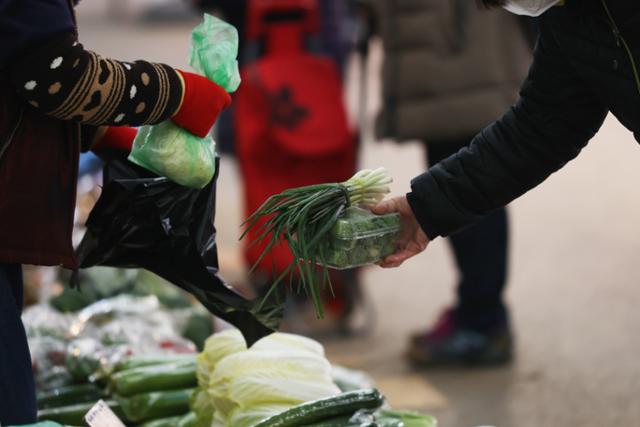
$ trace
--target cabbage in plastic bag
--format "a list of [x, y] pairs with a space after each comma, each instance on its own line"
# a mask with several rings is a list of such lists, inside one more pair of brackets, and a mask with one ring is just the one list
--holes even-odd
[[228, 92], [234, 92], [241, 83], [237, 59], [239, 42], [237, 30], [231, 25], [208, 14], [204, 14], [204, 21], [193, 29], [191, 39], [189, 64], [199, 73], [221, 86]]
[[200, 138], [179, 127], [169, 120], [155, 125], [143, 126], [138, 130], [129, 159], [134, 163], [161, 176], [165, 177], [183, 186], [200, 189], [205, 187], [211, 180], [215, 173], [215, 143], [211, 137]]

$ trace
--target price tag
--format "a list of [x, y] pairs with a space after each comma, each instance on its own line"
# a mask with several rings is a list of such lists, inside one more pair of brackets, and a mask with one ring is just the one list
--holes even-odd
[[99, 400], [84, 417], [85, 420], [90, 427], [126, 427], [119, 419], [103, 400]]

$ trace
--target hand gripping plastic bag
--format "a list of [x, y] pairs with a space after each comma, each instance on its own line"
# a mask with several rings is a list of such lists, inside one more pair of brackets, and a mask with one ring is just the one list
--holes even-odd
[[129, 159], [134, 163], [161, 176], [166, 177], [179, 184], [187, 187], [199, 189], [204, 188], [213, 178], [215, 171], [215, 143], [211, 137], [200, 138], [179, 127], [169, 120], [155, 125], [141, 127], [136, 136]]
[[[215, 173], [215, 143], [210, 137], [200, 138], [177, 126], [168, 120], [159, 124], [141, 127], [135, 139], [129, 160], [157, 174], [168, 178], [177, 183], [188, 187], [201, 189], [207, 185]], [[205, 13], [203, 22], [193, 29], [190, 45], [189, 63], [196, 71], [222, 87], [228, 92], [234, 92], [241, 83], [237, 60], [238, 48], [238, 32], [233, 26]]]
[[279, 296], [265, 303], [261, 299], [253, 301], [247, 300], [228, 286], [218, 273], [219, 267], [215, 240], [216, 232], [214, 225], [216, 174], [210, 183], [202, 190], [195, 190], [176, 184], [165, 178], [155, 177], [147, 171], [127, 161], [115, 159], [105, 165], [104, 184], [102, 193], [87, 221], [87, 231], [76, 252], [80, 268], [86, 268], [97, 265], [127, 268], [144, 268], [169, 281], [192, 294], [213, 314], [236, 326], [241, 332], [249, 345], [276, 330], [282, 316], [283, 302]]

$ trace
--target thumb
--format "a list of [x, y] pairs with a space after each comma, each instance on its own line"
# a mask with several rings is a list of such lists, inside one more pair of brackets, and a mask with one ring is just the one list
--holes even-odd
[[388, 213], [395, 212], [397, 209], [396, 204], [394, 199], [389, 199], [391, 200], [386, 200], [370, 208], [373, 213], [379, 215], [383, 215]]

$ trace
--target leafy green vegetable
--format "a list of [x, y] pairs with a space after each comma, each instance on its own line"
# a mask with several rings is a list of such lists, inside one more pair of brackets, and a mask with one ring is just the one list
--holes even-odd
[[370, 205], [379, 202], [389, 190], [388, 185], [391, 181], [385, 169], [381, 168], [375, 170], [362, 170], [344, 183], [322, 184], [286, 190], [271, 197], [245, 221], [242, 239], [254, 226], [258, 235], [254, 243], [266, 241], [266, 246], [253, 268], [258, 265], [272, 248], [283, 240], [287, 243], [294, 257], [293, 263], [273, 282], [272, 290], [283, 280], [295, 272], [299, 273], [302, 284], [314, 303], [317, 316], [323, 317], [321, 294], [322, 287], [330, 282], [327, 266], [323, 264], [321, 276], [317, 274], [316, 264], [326, 258], [324, 252], [327, 248], [325, 241], [335, 223], [347, 207], [361, 204]]
[[166, 177], [181, 185], [199, 189], [205, 187], [213, 178], [215, 171], [215, 143], [210, 136], [200, 138], [179, 127], [168, 120], [158, 124], [141, 127], [136, 135], [131, 153], [128, 157], [130, 161], [161, 176]]
[[345, 212], [335, 223], [324, 243], [323, 257], [320, 262], [337, 269], [346, 269], [368, 264], [374, 263], [393, 253], [396, 248], [396, 242], [400, 229], [400, 219], [398, 214], [376, 215], [367, 210], [355, 207], [350, 207]]
[[198, 427], [211, 427], [215, 410], [211, 399], [206, 389], [198, 388], [194, 394], [190, 397], [190, 407], [196, 417], [195, 426]]
[[264, 419], [304, 402], [338, 394], [339, 390], [332, 380], [332, 369], [324, 354], [324, 347], [314, 340], [293, 334], [275, 333], [259, 340], [249, 350], [238, 330], [227, 330], [214, 335], [206, 341], [205, 349], [198, 357], [198, 390], [191, 399], [191, 409], [196, 415], [196, 426], [249, 427]]

